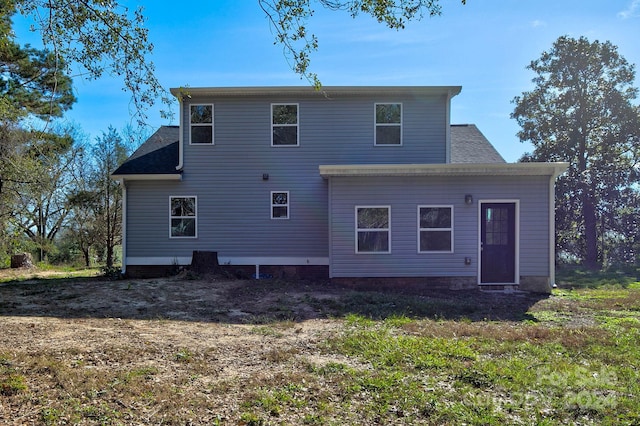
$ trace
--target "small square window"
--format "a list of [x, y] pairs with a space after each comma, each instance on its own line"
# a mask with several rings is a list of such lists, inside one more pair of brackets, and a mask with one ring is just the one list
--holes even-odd
[[390, 207], [386, 206], [364, 206], [360, 207], [356, 207], [356, 253], [390, 253]]
[[289, 191], [279, 191], [281, 192], [271, 191], [271, 219], [289, 219]]
[[204, 104], [202, 105], [190, 105], [190, 144], [213, 144], [213, 104]]
[[272, 104], [272, 146], [299, 146], [299, 141], [298, 124], [299, 120], [298, 115], [298, 104]]
[[375, 145], [385, 145], [387, 146], [402, 145], [402, 104], [398, 103], [379, 103], [375, 105]]
[[170, 199], [170, 238], [195, 238], [197, 235], [197, 198], [193, 196], [184, 197], [172, 196]]
[[418, 250], [421, 253], [438, 252], [453, 252], [453, 206], [418, 206]]

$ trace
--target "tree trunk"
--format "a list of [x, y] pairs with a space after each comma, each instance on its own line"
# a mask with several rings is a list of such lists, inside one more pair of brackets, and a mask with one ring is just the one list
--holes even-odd
[[586, 191], [583, 195], [583, 209], [584, 231], [586, 248], [585, 259], [585, 265], [588, 269], [595, 270], [599, 269], [598, 257], [597, 234], [597, 222], [595, 206], [593, 196]]
[[90, 267], [90, 257], [89, 248], [85, 248], [87, 249], [82, 249], [83, 255], [85, 261], [85, 265], [86, 267]]
[[13, 255], [11, 257], [11, 265], [10, 263], [11, 268], [20, 268], [24, 267], [27, 268], [31, 268], [34, 266], [33, 264], [31, 255], [28, 253], [23, 253], [19, 254]]
[[112, 243], [110, 239], [107, 243], [106, 252], [106, 266], [109, 268], [113, 267], [113, 256], [114, 248]]
[[211, 273], [215, 273], [219, 265], [218, 260], [218, 252], [208, 251], [193, 251], [192, 257], [191, 270], [195, 272], [200, 274]]

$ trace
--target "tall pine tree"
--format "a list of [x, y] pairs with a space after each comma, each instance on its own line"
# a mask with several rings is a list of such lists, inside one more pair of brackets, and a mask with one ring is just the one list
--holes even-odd
[[[50, 183], [50, 176], [42, 171], [50, 171], [47, 165], [60, 147], [61, 140], [49, 131], [34, 131], [27, 128], [26, 122], [34, 118], [42, 120], [41, 128], [48, 129], [47, 122], [51, 117], [60, 117], [75, 101], [71, 85], [71, 78], [64, 74], [59, 59], [49, 52], [19, 45], [14, 39], [11, 17], [15, 11], [15, 3], [11, 0], [0, 0], [0, 258], [7, 252], [17, 248], [14, 242], [16, 231], [25, 221], [21, 218], [17, 218], [16, 214], [30, 188], [46, 188]], [[17, 225], [11, 229], [11, 222]], [[44, 240], [40, 238], [42, 247]]]

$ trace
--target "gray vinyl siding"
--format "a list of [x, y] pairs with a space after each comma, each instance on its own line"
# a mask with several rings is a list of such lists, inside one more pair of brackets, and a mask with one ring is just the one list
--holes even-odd
[[[217, 187], [213, 185], [205, 191], [184, 183], [163, 182], [160, 186], [157, 182], [129, 182], [128, 195], [127, 233], [128, 237], [127, 257], [190, 257], [193, 250], [205, 250], [218, 251], [221, 256], [263, 256], [326, 257], [328, 252], [327, 245], [326, 190], [322, 187], [325, 182], [318, 182], [320, 187], [310, 188], [305, 192], [265, 183], [264, 189], [237, 192], [231, 187]], [[197, 238], [169, 238], [169, 196], [186, 196], [197, 195]], [[270, 215], [270, 190], [290, 190], [290, 220], [271, 220]]]
[[[332, 218], [331, 239], [331, 273], [333, 277], [348, 277], [433, 276], [437, 277], [478, 276], [478, 220], [480, 200], [519, 200], [520, 210], [520, 276], [549, 276], [549, 214], [548, 206], [549, 177], [526, 177], [441, 178], [366, 177], [362, 178], [338, 177], [331, 179], [332, 202], [330, 206]], [[454, 205], [454, 253], [418, 253], [417, 242], [417, 205]], [[391, 254], [355, 254], [355, 221], [354, 208], [359, 205], [391, 205]], [[475, 200], [471, 206], [464, 204], [464, 194], [471, 194]], [[471, 257], [471, 265], [465, 265], [465, 257]]]
[[[328, 182], [320, 177], [318, 166], [322, 164], [423, 163], [444, 163], [446, 158], [447, 98], [442, 96], [413, 99], [390, 97], [326, 97], [316, 94], [307, 98], [295, 99], [282, 97], [209, 99], [205, 98], [191, 99], [194, 104], [214, 104], [214, 145], [190, 145], [189, 140], [189, 115], [183, 113], [184, 164], [182, 181], [128, 182], [127, 257], [190, 257], [193, 250], [213, 250], [225, 257], [328, 257]], [[376, 102], [401, 102], [403, 106], [403, 146], [374, 146], [374, 106]], [[189, 195], [198, 197], [197, 239], [169, 239], [169, 196]], [[271, 103], [297, 103], [299, 107], [299, 147], [271, 147]], [[290, 219], [273, 221], [270, 216], [270, 191], [290, 191]], [[182, 111], [188, 111], [190, 103], [185, 101]], [[263, 174], [269, 174], [269, 180], [263, 180]]]
[[[539, 276], [549, 275], [549, 177], [450, 178], [402, 177], [321, 178], [318, 165], [445, 163], [447, 154], [448, 99], [444, 96], [414, 98], [354, 96], [328, 98], [318, 94], [300, 98], [272, 97], [212, 98], [191, 99], [194, 104], [214, 104], [214, 145], [191, 145], [189, 141], [188, 102], [183, 104], [183, 172], [181, 181], [127, 181], [127, 258], [186, 258], [195, 250], [217, 251], [220, 257], [257, 257], [330, 258], [332, 277], [399, 276], [478, 276], [478, 200], [520, 199], [520, 275]], [[355, 253], [355, 205], [391, 205], [391, 253], [374, 255]], [[454, 205], [454, 253], [418, 253], [417, 205]], [[403, 146], [374, 146], [374, 104], [400, 102], [403, 106]], [[271, 103], [296, 103], [299, 107], [299, 146], [271, 147]], [[197, 238], [169, 239], [169, 196], [197, 196]], [[271, 220], [271, 191], [289, 191], [289, 219]], [[464, 204], [464, 194], [472, 194], [475, 202], [470, 206]], [[465, 257], [471, 258], [471, 265], [465, 265]]]

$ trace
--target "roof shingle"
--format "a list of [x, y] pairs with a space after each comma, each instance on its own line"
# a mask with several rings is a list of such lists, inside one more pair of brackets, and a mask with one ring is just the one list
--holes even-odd
[[146, 141], [117, 169], [113, 173], [113, 175], [129, 175], [178, 174], [181, 172], [176, 170], [178, 164], [179, 148], [179, 126], [162, 126]]
[[461, 124], [457, 125], [451, 125], [451, 163], [505, 163], [504, 159], [474, 124]]

